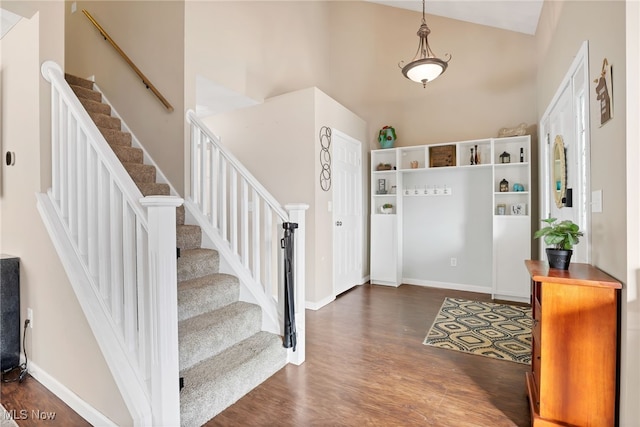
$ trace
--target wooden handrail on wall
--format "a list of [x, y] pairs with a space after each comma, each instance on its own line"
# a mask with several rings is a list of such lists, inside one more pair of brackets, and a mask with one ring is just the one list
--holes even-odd
[[113, 47], [131, 67], [142, 80], [146, 87], [146, 88], [151, 90], [169, 112], [173, 112], [174, 108], [132, 61], [122, 50], [109, 35], [91, 15], [86, 9], [81, 10], [84, 14], [98, 30], [100, 33]]

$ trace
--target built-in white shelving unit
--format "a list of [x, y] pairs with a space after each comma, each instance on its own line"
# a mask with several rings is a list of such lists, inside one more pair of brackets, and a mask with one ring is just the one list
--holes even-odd
[[371, 152], [371, 283], [394, 286], [405, 283], [491, 293], [493, 298], [527, 302], [529, 297], [529, 278], [523, 261], [530, 258], [531, 232], [531, 191], [530, 136], [472, 140], [452, 143], [376, 150]]

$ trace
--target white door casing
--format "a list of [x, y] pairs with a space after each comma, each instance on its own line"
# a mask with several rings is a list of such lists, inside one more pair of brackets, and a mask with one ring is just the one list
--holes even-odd
[[359, 284], [362, 274], [362, 238], [363, 234], [362, 201], [362, 165], [361, 142], [354, 139], [339, 131], [332, 129], [332, 170], [333, 221], [333, 286], [334, 297]]
[[[590, 179], [589, 121], [588, 62], [588, 42], [585, 41], [543, 116], [540, 123], [540, 218], [543, 219], [551, 217], [561, 220], [569, 219], [579, 225], [584, 234], [579, 244], [573, 248], [572, 262], [589, 263], [591, 258], [590, 235], [591, 228]], [[551, 176], [551, 166], [553, 159], [554, 141], [558, 135], [562, 136], [565, 148], [567, 177], [566, 188], [572, 189], [572, 207], [557, 207], [554, 200], [555, 183]], [[545, 245], [541, 239], [540, 244], [540, 258], [546, 260]]]

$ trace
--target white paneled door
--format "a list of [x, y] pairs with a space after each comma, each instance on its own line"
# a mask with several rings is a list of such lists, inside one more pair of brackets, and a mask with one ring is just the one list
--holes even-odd
[[333, 264], [334, 296], [342, 293], [360, 283], [362, 275], [362, 242], [363, 238], [362, 229], [363, 222], [362, 215], [362, 167], [361, 142], [354, 139], [332, 128], [333, 221]]
[[[577, 224], [585, 234], [580, 244], [573, 248], [572, 262], [590, 263], [590, 231], [591, 227], [590, 184], [589, 166], [590, 162], [588, 108], [589, 104], [588, 83], [588, 45], [585, 41], [541, 120], [541, 138], [540, 142], [541, 204], [540, 219], [551, 217], [561, 220], [571, 220]], [[556, 183], [553, 178], [552, 164], [554, 166], [554, 143], [559, 136], [563, 141], [566, 159], [566, 188], [573, 190], [571, 203], [557, 206], [555, 200]], [[547, 245], [540, 241], [540, 258], [546, 259], [545, 249]], [[540, 228], [540, 223], [535, 229]]]

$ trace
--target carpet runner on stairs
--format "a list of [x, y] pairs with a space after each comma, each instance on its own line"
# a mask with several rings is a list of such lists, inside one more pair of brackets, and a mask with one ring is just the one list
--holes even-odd
[[[261, 310], [259, 306], [239, 301], [240, 284], [236, 277], [219, 272], [219, 256], [217, 251], [202, 247], [202, 233], [199, 226], [186, 224], [184, 207], [180, 206], [176, 213], [177, 235], [177, 246], [181, 249], [178, 261], [178, 299], [180, 376], [184, 378], [184, 387], [181, 392], [181, 425], [186, 426], [199, 426], [208, 421], [283, 367], [286, 363], [286, 353], [280, 336], [261, 331]], [[93, 90], [93, 82], [67, 74], [65, 78], [96, 125], [144, 196], [170, 194], [169, 184], [157, 183], [155, 166], [143, 164], [143, 150], [132, 146], [132, 134], [121, 131], [121, 120], [111, 116], [111, 107], [103, 102], [101, 92]]]

